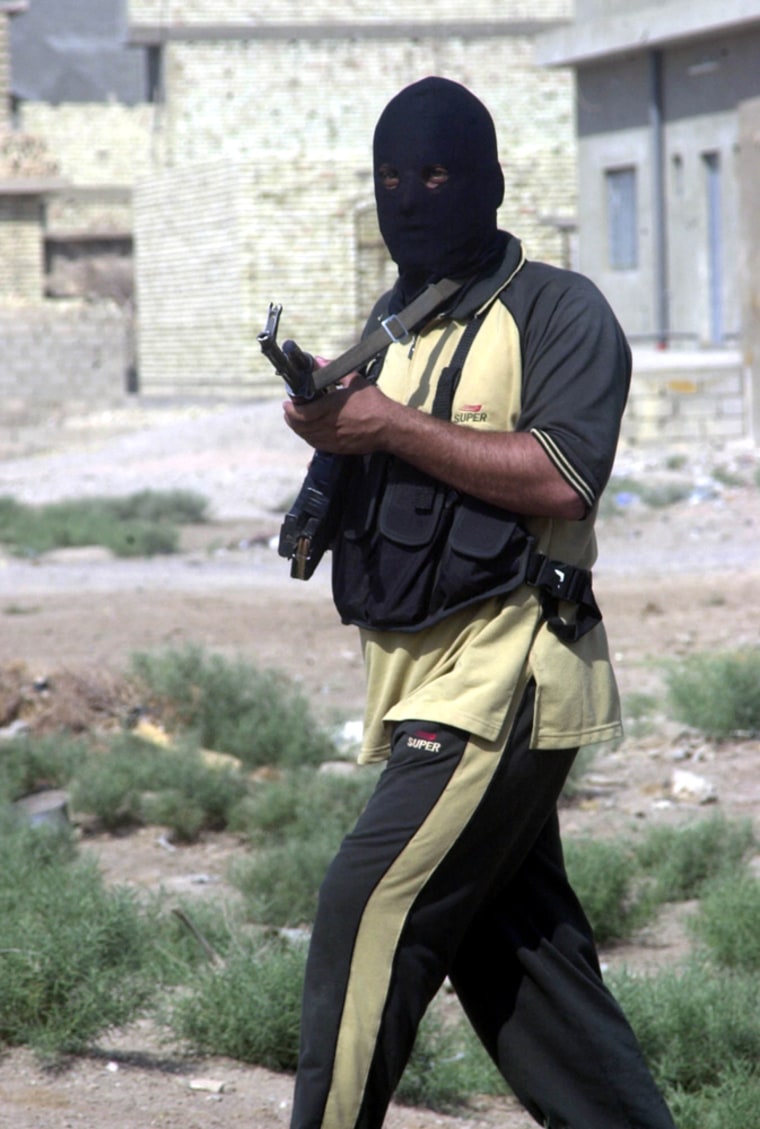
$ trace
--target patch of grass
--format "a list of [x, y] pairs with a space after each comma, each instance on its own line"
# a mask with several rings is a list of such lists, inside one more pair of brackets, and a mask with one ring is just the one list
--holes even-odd
[[40, 737], [23, 736], [2, 742], [0, 760], [0, 801], [11, 803], [28, 794], [48, 788], [64, 788], [88, 757], [89, 747], [85, 739], [68, 736], [46, 736]]
[[[302, 989], [307, 945], [287, 943], [281, 939], [237, 938], [231, 944], [223, 967], [204, 969], [199, 977], [196, 973], [190, 990], [174, 999], [168, 1021], [174, 1033], [196, 1053], [222, 1055], [275, 1070], [293, 1072], [297, 1066]], [[506, 1086], [465, 1020], [445, 1021], [435, 1001], [420, 1027], [410, 1059], [396, 1094], [398, 1101], [447, 1112], [464, 1107], [473, 1094], [504, 1093]]]
[[755, 841], [751, 821], [731, 821], [719, 815], [678, 828], [662, 827], [652, 829], [636, 849], [636, 857], [639, 865], [654, 882], [653, 896], [658, 903], [683, 901], [700, 896], [708, 882], [735, 872], [751, 851]]
[[719, 654], [709, 653], [694, 656], [666, 667], [666, 678], [670, 702], [676, 717], [681, 721], [703, 732], [706, 736], [720, 740], [736, 734], [753, 735], [760, 733], [760, 648], [744, 651]]
[[627, 937], [653, 912], [648, 902], [636, 901], [635, 886], [638, 870], [635, 853], [622, 843], [588, 839], [568, 839], [565, 844], [566, 866], [571, 883], [583, 906], [598, 943], [602, 944]]
[[90, 754], [86, 763], [80, 767], [71, 782], [72, 805], [76, 811], [94, 815], [106, 829], [113, 831], [131, 824], [152, 823], [167, 826], [176, 840], [193, 842], [203, 830], [220, 830], [226, 827], [233, 809], [247, 793], [248, 785], [243, 775], [231, 768], [210, 767], [205, 764], [198, 749], [189, 744], [175, 747], [160, 747], [126, 733], [113, 737], [104, 749]]
[[421, 1107], [444, 1113], [453, 1113], [465, 1109], [474, 1095], [506, 1093], [507, 1086], [467, 1022], [463, 1018], [456, 1022], [444, 1019], [435, 1000], [420, 1024], [412, 1053], [395, 1095], [396, 1100], [403, 1104]]
[[652, 728], [652, 716], [658, 707], [658, 700], [654, 695], [638, 691], [627, 694], [623, 700], [623, 714], [626, 731], [630, 736], [639, 738], [648, 734]]
[[133, 675], [141, 685], [146, 705], [164, 720], [168, 727], [193, 731], [202, 746], [239, 757], [246, 766], [315, 764], [336, 754], [330, 736], [313, 720], [308, 701], [288, 678], [273, 670], [260, 670], [248, 662], [227, 660], [217, 655], [206, 655], [200, 647], [188, 647], [156, 654], [141, 653], [133, 656], [132, 667]]
[[327, 827], [333, 827], [341, 836], [351, 827], [364, 807], [376, 783], [378, 773], [370, 768], [357, 769], [346, 775], [317, 771], [309, 766], [283, 771], [278, 778], [258, 783], [249, 797], [236, 811], [231, 829], [245, 834], [255, 846], [298, 840], [304, 843]]
[[616, 476], [611, 479], [601, 499], [600, 511], [604, 517], [624, 512], [631, 501], [636, 501], [651, 508], [662, 508], [678, 503], [688, 497], [693, 487], [685, 481], [652, 483], [626, 476]]
[[75, 858], [71, 837], [41, 829], [31, 829], [3, 816], [0, 828], [0, 961], [0, 1041], [10, 1045], [26, 1044], [49, 1056], [82, 1050], [96, 1034], [134, 1018], [148, 1001], [154, 986], [143, 970], [149, 953], [150, 933], [129, 891], [105, 888], [95, 865]]
[[283, 843], [258, 851], [252, 856], [240, 860], [231, 868], [230, 879], [243, 895], [249, 919], [258, 923], [280, 926], [299, 926], [313, 921], [316, 911], [318, 890], [326, 870], [336, 851], [341, 837], [328, 829], [321, 833], [314, 833], [306, 844], [300, 840]]
[[223, 968], [209, 968], [197, 979], [191, 993], [178, 997], [171, 1012], [170, 1021], [173, 1032], [197, 1052], [228, 1056], [240, 1061], [258, 1064], [272, 1070], [294, 1071], [297, 1063], [302, 985], [306, 951], [304, 947], [277, 941], [240, 940], [229, 954]]
[[[653, 1073], [671, 1100], [679, 1095], [700, 1095], [704, 1101], [712, 1102], [724, 1087], [735, 1089], [738, 1073], [752, 1079], [760, 1058], [760, 1010], [757, 1006], [760, 990], [760, 977], [716, 971], [708, 966], [694, 964], [681, 971], [669, 971], [653, 977], [639, 978], [626, 974], [613, 978], [611, 986], [633, 1026]], [[728, 1129], [729, 1122], [712, 1121], [722, 1129]]]
[[654, 828], [637, 844], [588, 838], [565, 840], [565, 856], [569, 878], [584, 908], [599, 943], [605, 944], [627, 938], [654, 916], [658, 907], [667, 902], [677, 902], [699, 897], [709, 883], [735, 874], [755, 845], [751, 821], [730, 821], [719, 815], [679, 828]]
[[298, 925], [314, 920], [318, 890], [326, 869], [345, 835], [353, 825], [364, 807], [376, 780], [376, 774], [370, 770], [361, 770], [347, 777], [318, 773], [310, 768], [284, 774], [282, 780], [262, 783], [237, 810], [231, 826], [236, 830], [244, 832], [258, 849], [251, 855], [237, 861], [231, 872], [231, 879], [245, 897], [248, 916], [254, 921], [278, 925]]
[[696, 1093], [675, 1092], [671, 1096], [671, 1107], [680, 1129], [760, 1129], [760, 1072], [745, 1064], [737, 1067], [728, 1063], [720, 1084], [705, 1087]]
[[176, 552], [178, 545], [177, 524], [203, 521], [206, 517], [207, 500], [189, 491], [143, 491], [126, 497], [78, 499], [37, 506], [24, 505], [8, 497], [0, 497], [0, 542], [21, 555], [38, 555], [57, 548], [99, 545], [108, 548], [119, 557], [149, 556]]
[[748, 870], [724, 875], [722, 879], [711, 883], [705, 890], [692, 925], [695, 934], [705, 945], [712, 960], [721, 967], [760, 973], [760, 882]]

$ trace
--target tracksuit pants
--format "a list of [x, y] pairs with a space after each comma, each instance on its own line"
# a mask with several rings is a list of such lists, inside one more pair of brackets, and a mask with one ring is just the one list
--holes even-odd
[[394, 731], [391, 756], [357, 825], [345, 839], [322, 884], [305, 976], [300, 1055], [291, 1129], [379, 1129], [411, 1051], [420, 1019], [447, 975], [474, 1029], [518, 1099], [538, 1122], [553, 1129], [674, 1129], [674, 1122], [648, 1070], [629, 1024], [603, 983], [590, 926], [565, 876], [556, 803], [576, 750], [535, 751], [529, 747], [534, 689], [529, 685], [515, 715], [505, 747], [499, 748], [430, 721], [404, 721]]

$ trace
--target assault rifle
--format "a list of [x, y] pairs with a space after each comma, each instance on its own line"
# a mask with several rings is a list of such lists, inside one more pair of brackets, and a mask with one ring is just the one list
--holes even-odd
[[[311, 401], [349, 373], [360, 369], [392, 343], [403, 343], [410, 339], [412, 331], [461, 288], [462, 282], [444, 279], [429, 286], [399, 313], [380, 319], [379, 326], [346, 352], [323, 367], [316, 367], [313, 357], [299, 348], [293, 340], [286, 340], [281, 348], [276, 341], [282, 305], [270, 303], [265, 328], [256, 336], [262, 351], [286, 384], [289, 394], [295, 399]], [[299, 494], [281, 526], [278, 548], [279, 555], [291, 561], [291, 577], [304, 580], [310, 578], [334, 536], [341, 505], [341, 487], [345, 465], [345, 457], [317, 451], [313, 456]]]
[[[278, 554], [291, 561], [291, 577], [307, 581], [312, 576], [330, 542], [335, 522], [328, 520], [337, 507], [337, 492], [343, 466], [343, 458], [317, 450], [312, 457], [303, 483], [292, 507], [284, 517], [279, 536]], [[257, 337], [263, 353], [286, 383], [289, 394], [295, 399], [310, 401], [324, 394], [327, 388], [315, 389], [313, 379], [315, 368], [314, 358], [300, 349], [294, 341], [286, 340], [281, 348], [276, 341], [282, 305], [270, 304], [265, 328]]]

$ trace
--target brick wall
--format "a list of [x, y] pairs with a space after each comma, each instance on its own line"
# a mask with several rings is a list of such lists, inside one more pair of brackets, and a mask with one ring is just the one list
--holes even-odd
[[374, 219], [370, 141], [377, 116], [389, 97], [408, 82], [435, 71], [464, 82], [489, 105], [497, 124], [507, 187], [500, 222], [521, 237], [530, 256], [560, 263], [565, 256], [561, 235], [546, 217], [572, 215], [575, 205], [572, 88], [568, 75], [536, 70], [532, 63], [532, 39], [522, 34], [441, 37], [433, 24], [428, 32], [408, 41], [356, 34], [222, 41], [169, 41], [166, 50], [167, 103], [154, 137], [156, 173], [136, 186], [135, 200], [140, 384], [145, 394], [186, 389], [214, 395], [223, 387], [241, 394], [271, 388], [271, 376], [257, 355], [255, 341], [270, 299], [284, 302], [283, 332], [324, 355], [333, 356], [354, 341], [372, 304], [393, 276]]
[[[400, 13], [381, 0], [264, 0], [253, 21], [263, 36], [235, 38], [234, 24], [252, 26], [249, 0], [130, 0], [129, 14], [132, 25], [166, 22], [182, 32], [164, 43], [166, 102], [154, 106], [22, 104], [21, 129], [54, 157], [57, 175], [67, 186], [46, 195], [43, 210], [31, 198], [6, 200], [0, 224], [0, 303], [41, 302], [43, 235], [135, 231], [138, 282], [140, 382], [145, 394], [268, 394], [278, 389], [254, 342], [272, 298], [284, 303], [283, 332], [328, 355], [352, 343], [375, 296], [389, 284], [393, 273], [376, 227], [371, 187], [370, 150], [372, 128], [382, 106], [400, 86], [427, 73], [445, 73], [466, 83], [488, 103], [498, 124], [508, 187], [502, 223], [519, 233], [533, 257], [562, 260], [561, 236], [543, 217], [574, 212], [574, 150], [571, 79], [532, 67], [531, 27], [570, 14], [571, 0], [544, 0], [538, 20], [529, 0], [473, 0], [463, 20], [461, 4], [443, 0], [432, 15], [428, 4], [413, 0]], [[18, 333], [2, 341], [5, 353], [21, 347]], [[222, 28], [217, 38], [204, 38], [213, 23]], [[200, 31], [200, 38], [182, 38], [187, 26]], [[68, 305], [50, 317], [70, 317]]]
[[712, 441], [719, 444], [746, 439], [748, 431], [749, 374], [738, 352], [663, 352], [641, 350], [634, 352], [634, 367], [631, 393], [623, 425], [623, 439], [640, 446], [660, 445], [664, 442], [688, 445], [703, 441]]
[[123, 401], [126, 388], [129, 348], [127, 323], [122, 312], [110, 304], [87, 305], [79, 303], [46, 303], [36, 305], [0, 306], [0, 341], [2, 345], [2, 362], [0, 366], [0, 400], [5, 421], [25, 417], [36, 417], [64, 406], [112, 406]]
[[42, 296], [43, 284], [43, 258], [40, 222], [40, 202], [38, 197], [33, 195], [0, 196], [0, 293], [5, 301], [38, 303]]
[[148, 175], [153, 163], [152, 145], [155, 108], [149, 105], [127, 106], [116, 104], [75, 104], [51, 105], [27, 102], [23, 107], [22, 120], [24, 131], [37, 139], [55, 156], [59, 178], [68, 185], [47, 197], [45, 223], [47, 232], [130, 231], [132, 225], [131, 202], [132, 190], [136, 179]]

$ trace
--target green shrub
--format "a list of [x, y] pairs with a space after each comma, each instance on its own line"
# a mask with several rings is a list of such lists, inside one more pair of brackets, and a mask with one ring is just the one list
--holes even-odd
[[[301, 1003], [306, 947], [272, 939], [238, 939], [232, 944], [223, 968], [210, 968], [195, 976], [189, 991], [175, 998], [168, 1021], [174, 1033], [196, 1053], [222, 1055], [281, 1071], [294, 1071], [297, 1065]], [[400, 1101], [443, 1111], [461, 1108], [474, 1093], [504, 1093], [505, 1084], [465, 1021], [445, 1022], [435, 1003], [420, 1026], [414, 1048], [395, 1097]]]
[[688, 497], [692, 489], [691, 484], [685, 481], [666, 481], [658, 483], [647, 482], [626, 476], [616, 476], [611, 479], [601, 499], [600, 512], [603, 516], [613, 516], [625, 510], [627, 501], [621, 501], [620, 498], [631, 498], [651, 508], [662, 508], [678, 503]]
[[697, 936], [705, 943], [713, 960], [720, 966], [760, 972], [760, 882], [747, 871], [729, 874], [707, 886], [692, 924]]
[[83, 739], [62, 735], [37, 737], [27, 735], [3, 742], [0, 748], [0, 801], [12, 802], [25, 795], [47, 788], [64, 788], [88, 755], [88, 745]]
[[680, 1129], [760, 1129], [760, 1074], [757, 1070], [747, 1066], [735, 1068], [727, 1063], [724, 1079], [719, 1085], [706, 1087], [694, 1093], [676, 1092], [670, 1095], [672, 1112]]
[[170, 747], [157, 746], [127, 733], [112, 738], [105, 750], [92, 753], [71, 782], [72, 805], [76, 811], [95, 815], [105, 829], [113, 830], [136, 823], [157, 823], [169, 828], [177, 839], [192, 841], [203, 830], [220, 830], [226, 827], [232, 811], [246, 793], [248, 785], [242, 774], [232, 769], [206, 766], [199, 750], [189, 745]]
[[168, 491], [145, 490], [127, 496], [109, 499], [109, 505], [118, 518], [123, 521], [139, 521], [151, 523], [200, 524], [208, 521], [208, 499], [192, 491], [179, 489]]
[[451, 1114], [466, 1107], [474, 1095], [506, 1093], [506, 1084], [464, 1018], [455, 1023], [442, 1017], [435, 1000], [419, 1027], [413, 1050], [395, 1095], [397, 1102]]
[[377, 772], [369, 768], [357, 769], [346, 775], [318, 771], [310, 767], [284, 770], [279, 778], [258, 783], [249, 796], [235, 812], [231, 828], [244, 834], [256, 845], [295, 840], [306, 841], [314, 834], [332, 827], [341, 838], [356, 820], [366, 804], [377, 781]]
[[732, 821], [718, 815], [680, 828], [662, 827], [652, 829], [635, 851], [639, 866], [653, 879], [655, 900], [659, 902], [688, 900], [699, 896], [707, 882], [719, 875], [730, 873], [745, 859], [754, 846], [754, 834], [750, 820]]
[[123, 889], [106, 890], [94, 864], [74, 859], [71, 837], [43, 829], [29, 829], [5, 818], [0, 829], [0, 953], [0, 1041], [12, 1045], [27, 1044], [48, 1055], [81, 1050], [98, 1033], [131, 1020], [148, 1001], [154, 986], [142, 971], [149, 952], [149, 933], [130, 893]]
[[753, 735], [760, 733], [760, 648], [742, 652], [695, 655], [666, 669], [666, 678], [671, 706], [677, 718], [714, 739], [723, 739], [738, 733]]
[[633, 1027], [654, 1075], [668, 1094], [709, 1092], [711, 1088], [720, 1088], [734, 1078], [737, 1070], [754, 1071], [760, 1058], [760, 1009], [756, 1006], [760, 995], [760, 978], [755, 975], [738, 975], [695, 964], [679, 972], [669, 971], [654, 977], [637, 978], [625, 973], [612, 979], [611, 986]]
[[201, 746], [237, 756], [249, 767], [278, 764], [291, 765], [317, 763], [336, 753], [332, 741], [312, 718], [308, 702], [289, 679], [273, 670], [262, 670], [244, 661], [229, 661], [218, 655], [206, 655], [201, 648], [190, 646], [158, 654], [139, 653], [132, 657], [132, 671], [142, 685], [146, 701], [170, 726], [193, 730]]
[[629, 936], [646, 916], [644, 905], [636, 902], [634, 895], [634, 886], [637, 870], [635, 856], [628, 848], [618, 843], [589, 839], [568, 839], [565, 844], [566, 866], [571, 883], [583, 906], [598, 942], [605, 943]]
[[626, 732], [631, 737], [639, 738], [651, 732], [652, 724], [652, 716], [658, 705], [657, 698], [653, 695], [642, 692], [633, 692], [626, 695], [623, 700], [623, 714]]
[[177, 999], [171, 1013], [170, 1022], [173, 1032], [197, 1052], [226, 1056], [275, 1070], [293, 1071], [297, 1064], [302, 986], [306, 947], [279, 942], [242, 941], [229, 955], [223, 968], [210, 968], [197, 978], [193, 990]]
[[298, 926], [313, 921], [316, 910], [318, 890], [328, 865], [336, 852], [341, 837], [327, 829], [322, 833], [316, 832], [307, 840], [295, 840], [258, 851], [250, 857], [238, 860], [231, 868], [230, 879], [244, 897], [248, 917], [258, 923], [282, 926]]
[[22, 554], [35, 555], [57, 548], [93, 545], [101, 545], [110, 549], [118, 556], [147, 556], [175, 552], [178, 546], [178, 534], [174, 524], [204, 521], [208, 502], [200, 496], [188, 491], [143, 491], [123, 497], [68, 500], [39, 506], [26, 506], [6, 497], [0, 499], [0, 540]]
[[318, 889], [328, 865], [336, 852], [344, 835], [350, 830], [365, 805], [376, 780], [373, 770], [361, 770], [347, 777], [319, 773], [310, 768], [286, 773], [281, 780], [260, 784], [235, 813], [230, 827], [246, 834], [257, 848], [251, 856], [238, 860], [231, 870], [231, 879], [244, 896], [249, 917], [258, 922], [280, 925], [297, 925], [312, 921], [316, 910]]

